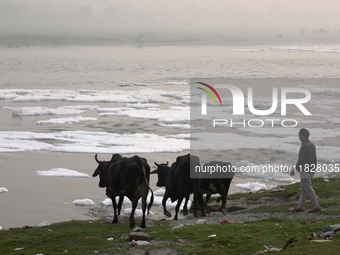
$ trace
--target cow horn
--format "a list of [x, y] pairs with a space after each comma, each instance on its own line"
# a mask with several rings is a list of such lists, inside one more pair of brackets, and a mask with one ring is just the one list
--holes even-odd
[[159, 166], [159, 164], [155, 162], [154, 163], [158, 168]]
[[169, 164], [168, 160], [166, 164], [168, 167], [168, 162]]
[[97, 155], [96, 153], [95, 158], [96, 161], [99, 165], [100, 161], [97, 159]]
[[155, 170], [150, 173], [150, 174], [154, 174], [158, 173], [158, 169]]

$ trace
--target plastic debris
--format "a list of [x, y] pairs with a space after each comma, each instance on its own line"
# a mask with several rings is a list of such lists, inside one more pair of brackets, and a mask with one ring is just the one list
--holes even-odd
[[274, 187], [271, 191], [272, 192], [280, 192], [286, 190], [280, 186], [278, 186]]
[[112, 237], [107, 238], [108, 241], [113, 241], [115, 239]]
[[331, 242], [333, 240], [312, 240], [310, 241], [317, 242]]
[[142, 232], [142, 228], [138, 227], [137, 226], [134, 230], [133, 228], [133, 232]]
[[150, 220], [146, 222], [146, 226], [149, 227], [154, 227], [155, 224], [154, 223], [152, 220]]
[[179, 224], [179, 225], [172, 228], [172, 230], [180, 228], [184, 226], [183, 224]]
[[334, 235], [335, 231], [329, 231], [322, 233], [321, 236], [325, 237], [329, 237], [333, 235]]
[[336, 224], [332, 225], [328, 225], [323, 229], [321, 233], [313, 233], [313, 237], [318, 238], [323, 238], [330, 239], [332, 236], [340, 233], [340, 224]]
[[196, 223], [197, 224], [207, 224], [207, 221], [204, 219], [198, 219]]
[[16, 248], [13, 250], [17, 251], [22, 250], [25, 248]]
[[224, 221], [221, 221], [218, 223], [222, 224], [226, 224], [231, 223], [227, 220], [222, 220]]
[[336, 224], [332, 225], [329, 225], [329, 227], [331, 227], [334, 231], [339, 230], [340, 230], [340, 224]]
[[212, 234], [214, 235], [209, 235], [208, 238], [215, 237], [216, 237], [216, 234]]
[[37, 227], [46, 227], [51, 225], [49, 222], [45, 221], [37, 225]]
[[141, 246], [148, 245], [151, 243], [147, 241], [138, 240], [140, 241], [131, 240], [133, 241], [129, 242], [129, 245], [132, 246]]

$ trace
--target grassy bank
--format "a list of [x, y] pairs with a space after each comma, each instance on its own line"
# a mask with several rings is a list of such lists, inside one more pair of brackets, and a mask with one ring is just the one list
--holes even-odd
[[[54, 224], [49, 227], [5, 230], [0, 231], [0, 254], [60, 254], [64, 252], [68, 254], [142, 254], [147, 250], [151, 254], [167, 254], [172, 251], [181, 254], [252, 254], [265, 249], [264, 245], [280, 248], [286, 247], [279, 254], [340, 254], [340, 234], [333, 236], [330, 242], [314, 242], [313, 232], [320, 233], [323, 228], [328, 225], [340, 223], [338, 204], [340, 197], [339, 185], [338, 179], [332, 179], [327, 183], [320, 179], [316, 179], [312, 181], [316, 192], [320, 198], [323, 209], [316, 219], [298, 218], [283, 218], [285, 217], [269, 218], [258, 221], [241, 224], [187, 225], [178, 229], [172, 230], [173, 225], [171, 221], [154, 221], [155, 226], [142, 229], [152, 238], [151, 245], [136, 247], [128, 245], [128, 235], [131, 231], [126, 218], [123, 224], [117, 225], [106, 224], [105, 220], [83, 221], [72, 221]], [[235, 194], [230, 196], [229, 200], [245, 199], [255, 203], [268, 198], [277, 199], [280, 203], [232, 212], [231, 214], [254, 213], [273, 210], [287, 212], [290, 206], [296, 206], [296, 201], [298, 194], [298, 184], [286, 186], [283, 192], [272, 192], [268, 191], [256, 194]], [[333, 218], [323, 219], [328, 215], [333, 215]], [[111, 237], [115, 239], [112, 241], [106, 240]], [[140, 225], [140, 219], [135, 223]], [[217, 237], [207, 237], [213, 234]], [[14, 250], [17, 248], [24, 248], [21, 250]], [[308, 207], [312, 207], [309, 201]]]

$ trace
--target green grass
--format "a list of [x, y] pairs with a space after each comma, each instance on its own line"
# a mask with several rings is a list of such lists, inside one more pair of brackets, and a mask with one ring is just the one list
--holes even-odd
[[[119, 225], [106, 224], [105, 220], [87, 221], [72, 221], [59, 223], [43, 228], [37, 228], [5, 230], [0, 231], [0, 254], [14, 254], [18, 255], [29, 254], [62, 254], [66, 249], [68, 254], [128, 254], [134, 251], [143, 254], [145, 250], [151, 250], [163, 248], [169, 248], [180, 254], [252, 254], [261, 250], [265, 250], [264, 245], [280, 248], [287, 246], [279, 254], [340, 254], [340, 234], [333, 237], [331, 242], [323, 243], [312, 242], [314, 232], [319, 234], [325, 226], [340, 223], [340, 218], [315, 220], [307, 219], [298, 219], [274, 218], [243, 224], [192, 225], [173, 230], [169, 220], [162, 225], [157, 220], [154, 227], [148, 227], [143, 230], [152, 237], [153, 246], [132, 247], [128, 245], [127, 237], [131, 230], [128, 225], [128, 221], [126, 217], [124, 223]], [[339, 215], [340, 211], [338, 207], [340, 200], [340, 193], [337, 179], [331, 179], [329, 183], [325, 183], [322, 179], [313, 179], [313, 185], [321, 201], [321, 205], [326, 208], [320, 214]], [[297, 196], [299, 184], [285, 186], [286, 191], [273, 193], [268, 191], [256, 194], [237, 194], [231, 195], [232, 199], [242, 197], [256, 201], [262, 197], [272, 196], [283, 200]], [[264, 208], [266, 212], [271, 211], [283, 210], [287, 211], [287, 207], [296, 205], [297, 201], [287, 203], [283, 205], [271, 205]], [[107, 241], [108, 237], [113, 237], [114, 241]], [[207, 237], [215, 233], [216, 237], [209, 238]], [[247, 210], [242, 210], [237, 213], [250, 212]], [[14, 248], [25, 248], [16, 252]], [[140, 220], [136, 220], [136, 225], [140, 225]]]
[[[160, 226], [159, 222], [155, 221], [155, 227], [144, 228], [144, 232], [148, 233], [154, 241], [158, 241], [162, 243], [154, 246], [130, 247], [126, 238], [130, 231], [127, 221], [120, 225], [104, 224], [103, 220], [93, 221], [73, 221], [54, 224], [46, 228], [36, 228], [0, 231], [0, 254], [60, 254], [67, 249], [69, 254], [93, 254], [97, 251], [101, 254], [113, 254], [117, 253], [128, 254], [133, 249], [151, 250], [161, 248], [169, 248], [175, 250], [179, 253], [188, 254], [251, 254], [264, 249], [263, 245], [281, 248], [292, 238], [296, 238], [296, 242], [294, 242], [279, 254], [335, 254], [340, 251], [340, 235], [334, 237], [330, 243], [317, 243], [311, 242], [313, 232], [319, 233], [326, 225], [339, 223], [340, 219], [316, 220], [290, 219], [272, 218], [253, 223], [243, 224], [192, 225], [173, 230], [167, 221], [164, 226]], [[107, 237], [114, 237], [114, 241], [108, 241]], [[20, 251], [14, 251], [15, 248], [25, 248]], [[216, 237], [209, 238], [207, 237], [215, 233]], [[183, 239], [183, 244], [177, 241]], [[166, 245], [160, 241], [167, 241]]]

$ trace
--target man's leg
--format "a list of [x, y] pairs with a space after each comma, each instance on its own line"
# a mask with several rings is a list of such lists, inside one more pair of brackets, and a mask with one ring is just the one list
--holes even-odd
[[[299, 207], [302, 205], [300, 204], [302, 201], [303, 206], [304, 206], [306, 198], [307, 195], [309, 199], [310, 199], [314, 206], [314, 209], [320, 209], [320, 207], [318, 199], [312, 186], [312, 178], [314, 175], [314, 173], [301, 173], [301, 178], [300, 189], [302, 188], [305, 195], [304, 200], [303, 202], [301, 196], [299, 199]], [[300, 197], [301, 195], [301, 190], [300, 192]]]
[[303, 173], [300, 173], [300, 180], [299, 197], [299, 202], [298, 209], [304, 210], [304, 206], [306, 202], [307, 195], [304, 188], [305, 186], [305, 178], [303, 177]]

